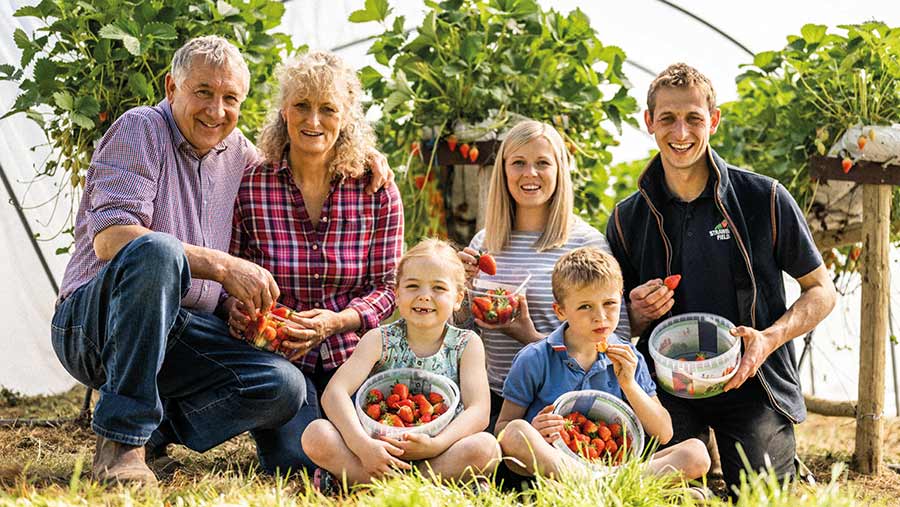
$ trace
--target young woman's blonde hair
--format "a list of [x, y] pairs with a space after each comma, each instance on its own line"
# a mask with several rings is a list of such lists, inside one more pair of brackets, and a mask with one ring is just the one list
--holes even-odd
[[361, 103], [361, 85], [356, 73], [334, 54], [326, 51], [313, 51], [281, 66], [278, 71], [279, 87], [278, 108], [271, 112], [259, 135], [257, 146], [268, 163], [279, 163], [289, 142], [288, 130], [281, 110], [302, 98], [329, 98], [336, 101], [341, 112], [342, 124], [335, 146], [335, 156], [329, 168], [332, 173], [344, 177], [357, 178], [365, 172], [367, 154], [374, 149], [374, 135], [370, 125], [366, 122]]
[[548, 124], [532, 120], [528, 120], [518, 124], [510, 130], [501, 145], [495, 161], [490, 183], [485, 221], [485, 234], [484, 249], [493, 252], [500, 251], [505, 247], [514, 228], [516, 205], [509, 192], [505, 166], [506, 156], [534, 139], [545, 138], [552, 147], [557, 169], [556, 187], [548, 204], [550, 211], [549, 220], [543, 233], [533, 245], [538, 252], [560, 247], [566, 243], [575, 218], [573, 214], [574, 200], [571, 172], [573, 162], [558, 131]]
[[428, 238], [421, 241], [405, 253], [401, 258], [397, 265], [396, 272], [396, 278], [399, 285], [404, 268], [409, 260], [417, 258], [440, 259], [445, 262], [446, 273], [449, 275], [459, 293], [465, 293], [466, 275], [465, 267], [460, 259], [456, 249], [446, 241], [434, 238]]

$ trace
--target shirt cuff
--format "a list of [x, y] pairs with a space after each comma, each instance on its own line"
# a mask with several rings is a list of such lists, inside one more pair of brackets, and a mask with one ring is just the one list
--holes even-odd
[[376, 312], [372, 306], [360, 298], [356, 298], [349, 303], [346, 307], [356, 311], [360, 318], [360, 331], [365, 331], [376, 328], [380, 323]]

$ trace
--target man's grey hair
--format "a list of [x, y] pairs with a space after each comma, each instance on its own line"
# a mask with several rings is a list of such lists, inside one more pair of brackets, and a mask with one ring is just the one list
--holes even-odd
[[223, 68], [228, 67], [242, 71], [244, 75], [245, 94], [249, 89], [250, 72], [247, 65], [238, 48], [223, 37], [212, 35], [191, 39], [175, 52], [171, 66], [171, 74], [177, 86], [181, 86], [199, 57], [202, 57], [204, 62], [215, 67]]

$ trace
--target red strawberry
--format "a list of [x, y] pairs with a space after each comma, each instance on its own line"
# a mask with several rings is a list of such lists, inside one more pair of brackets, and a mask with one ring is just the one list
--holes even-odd
[[853, 261], [857, 261], [859, 258], [861, 254], [861, 247], [858, 245], [854, 245], [851, 250], [849, 254], [849, 258]]
[[426, 423], [426, 424], [432, 421], [434, 417], [430, 414], [424, 414], [419, 417], [419, 422], [422, 423]]
[[613, 423], [609, 425], [609, 429], [613, 437], [619, 437], [622, 435], [622, 431], [621, 424], [617, 423]]
[[277, 333], [276, 329], [272, 326], [268, 326], [263, 329], [263, 336], [267, 342], [273, 341], [277, 337]]
[[473, 297], [473, 305], [483, 312], [487, 312], [493, 310], [493, 303], [491, 298], [483, 296]]
[[434, 412], [435, 417], [436, 417], [443, 414], [447, 411], [447, 407], [443, 402], [439, 402], [441, 403], [438, 403], [433, 406]]
[[476, 162], [477, 158], [478, 160], [479, 151], [477, 147], [478, 146], [474, 146], [470, 149], [469, 154], [469, 160], [472, 162]]
[[433, 405], [435, 405], [442, 402], [443, 398], [441, 394], [435, 391], [429, 393], [427, 398], [429, 402]]
[[366, 398], [366, 403], [379, 403], [384, 400], [384, 395], [380, 390], [376, 389], [372, 389], [367, 393]]
[[272, 314], [282, 318], [288, 318], [291, 313], [290, 309], [286, 307], [282, 306], [276, 306], [271, 312]]
[[471, 307], [471, 311], [474, 317], [475, 318], [479, 320], [484, 321], [485, 319], [484, 314], [480, 307], [476, 305], [475, 305]]
[[868, 141], [868, 139], [866, 136], [860, 135], [857, 141], [858, 145], [858, 148], [863, 151]]
[[459, 147], [460, 151], [460, 153], [464, 159], [467, 159], [469, 156], [470, 147], [469, 144], [465, 143]]
[[488, 253], [480, 253], [476, 259], [479, 269], [488, 275], [496, 275], [497, 267], [495, 259]]
[[412, 142], [410, 146], [412, 156], [417, 156], [420, 154], [420, 150], [419, 143], [417, 142]]
[[706, 356], [706, 354], [702, 352], [699, 352], [695, 354], [695, 356], [694, 360], [697, 361], [703, 361], [707, 359]]
[[106, 122], [108, 118], [108, 112], [106, 111], [101, 111], [98, 116], [99, 122], [102, 123]]
[[430, 416], [433, 415], [434, 411], [433, 405], [423, 398], [416, 402], [419, 411], [421, 415], [426, 415]]
[[399, 427], [404, 427], [404, 424], [402, 420], [399, 416], [395, 414], [387, 413], [382, 416], [381, 423], [388, 426]]
[[600, 439], [604, 441], [611, 440], [612, 436], [611, 430], [606, 426], [599, 426], [597, 432]]
[[568, 446], [569, 446], [572, 441], [569, 431], [564, 429], [559, 431], [559, 434], [562, 439], [564, 444]]
[[426, 177], [423, 175], [417, 175], [414, 179], [415, 185], [418, 190], [422, 190], [424, 187], [426, 183]]
[[582, 433], [587, 435], [594, 434], [598, 431], [598, 427], [592, 420], [588, 420], [581, 424], [581, 429]]
[[397, 412], [397, 416], [405, 423], [413, 423], [414, 417], [413, 410], [409, 407], [404, 405], [399, 408]]
[[508, 322], [512, 319], [512, 307], [508, 306], [498, 309], [497, 312], [498, 318], [498, 322], [502, 324]]
[[665, 286], [674, 291], [680, 283], [682, 276], [679, 274], [673, 274], [673, 275], [666, 277], [663, 282]]
[[392, 394], [387, 397], [386, 402], [388, 408], [395, 410], [399, 408], [399, 404], [400, 398], [398, 394]]
[[370, 403], [366, 408], [366, 414], [372, 419], [377, 421], [380, 419], [382, 411], [381, 412], [381, 407], [379, 403]]
[[400, 400], [406, 400], [409, 396], [409, 390], [408, 386], [401, 382], [399, 382], [393, 386], [392, 393], [397, 395]]
[[599, 452], [604, 452], [606, 446], [605, 441], [599, 438], [593, 438], [591, 441], [591, 445]]
[[853, 162], [852, 160], [848, 158], [844, 158], [841, 164], [843, 173], [845, 174], [849, 173], [853, 166]]
[[449, 149], [450, 149], [451, 152], [455, 151], [458, 143], [458, 138], [453, 134], [449, 135], [446, 140]]
[[618, 449], [618, 445], [612, 440], [608, 440], [610, 441], [605, 442], [605, 449], [607, 453], [612, 454], [614, 455], [617, 451]]

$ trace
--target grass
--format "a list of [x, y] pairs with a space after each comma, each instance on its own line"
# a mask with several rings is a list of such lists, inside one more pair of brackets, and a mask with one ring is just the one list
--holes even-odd
[[[256, 473], [253, 443], [247, 436], [242, 436], [201, 455], [178, 447], [173, 454], [186, 466], [163, 480], [159, 488], [144, 489], [99, 485], [88, 478], [94, 436], [88, 429], [73, 423], [54, 428], [20, 426], [0, 428], [0, 506], [108, 505], [113, 506], [187, 506], [228, 505], [289, 507], [314, 505], [392, 507], [415, 506], [584, 506], [620, 506], [695, 505], [684, 490], [673, 488], [662, 480], [642, 476], [639, 461], [629, 463], [615, 476], [602, 480], [573, 474], [558, 481], [539, 478], [531, 488], [521, 492], [507, 492], [494, 488], [476, 495], [468, 484], [439, 485], [417, 473], [386, 479], [367, 486], [354, 488], [341, 498], [325, 498], [308, 486], [307, 477], [268, 477]], [[899, 495], [887, 495], [869, 482], [855, 482], [839, 460], [813, 462], [822, 480], [817, 487], [795, 484], [780, 484], [767, 474], [750, 474], [742, 487], [738, 506], [814, 507], [862, 505], [896, 505]], [[79, 412], [81, 389], [60, 397], [19, 399], [11, 406], [0, 399], [0, 418], [71, 417]], [[727, 501], [715, 499], [709, 505], [730, 505]], [[844, 449], [834, 449], [835, 456], [840, 456]], [[835, 431], [834, 425], [828, 424], [824, 429]], [[813, 436], [820, 446], [823, 441]]]

